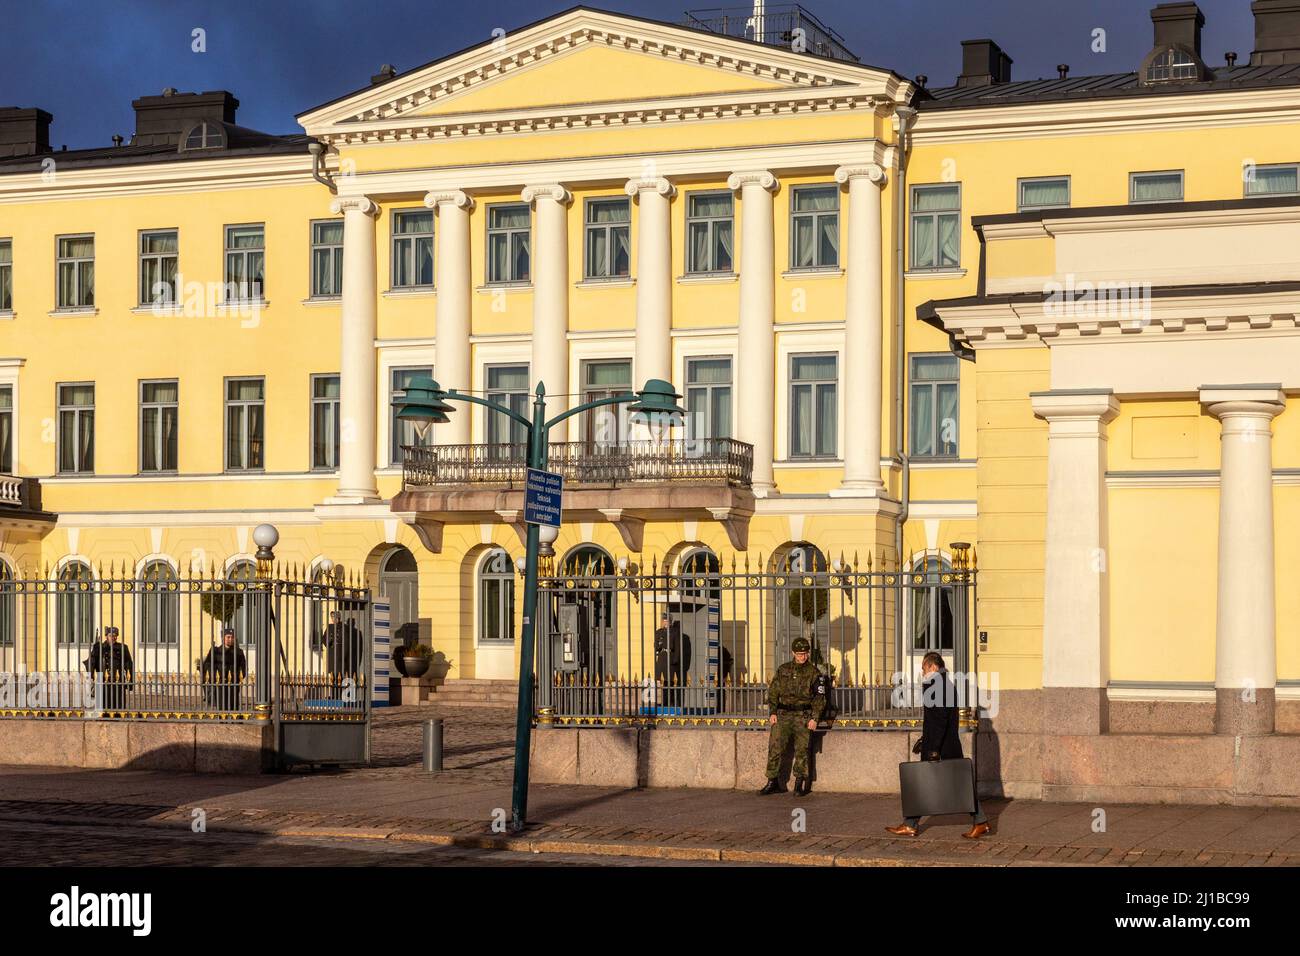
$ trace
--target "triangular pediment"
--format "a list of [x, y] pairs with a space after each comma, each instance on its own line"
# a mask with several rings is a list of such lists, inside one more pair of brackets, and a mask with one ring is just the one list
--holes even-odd
[[521, 129], [570, 124], [596, 112], [600, 115], [703, 110], [745, 112], [773, 102], [791, 103], [836, 97], [861, 106], [881, 99], [906, 100], [911, 85], [888, 71], [700, 31], [580, 7], [308, 111], [299, 118], [308, 134], [337, 142], [358, 142], [438, 135], [440, 129], [521, 124]]

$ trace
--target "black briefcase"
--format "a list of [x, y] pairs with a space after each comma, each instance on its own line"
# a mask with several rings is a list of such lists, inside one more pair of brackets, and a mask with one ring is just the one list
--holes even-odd
[[969, 758], [933, 761], [907, 762], [899, 764], [901, 801], [903, 816], [907, 818], [960, 813], [974, 813], [976, 808], [972, 763]]

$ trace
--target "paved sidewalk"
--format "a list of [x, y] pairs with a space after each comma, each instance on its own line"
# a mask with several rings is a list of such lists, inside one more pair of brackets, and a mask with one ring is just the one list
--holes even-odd
[[530, 790], [529, 830], [515, 837], [492, 827], [509, 814], [513, 726], [508, 712], [477, 709], [446, 713], [445, 772], [426, 775], [419, 767], [420, 723], [436, 709], [395, 707], [378, 721], [375, 738], [376, 767], [346, 771], [236, 777], [155, 772], [0, 767], [0, 821], [39, 820], [77, 825], [133, 825], [190, 828], [196, 808], [204, 812], [208, 830], [239, 830], [281, 837], [324, 837], [402, 841], [454, 847], [668, 859], [827, 865], [1104, 865], [1109, 866], [1300, 865], [1300, 810], [1283, 808], [1131, 806], [1105, 806], [1106, 832], [1095, 833], [1093, 805], [986, 800], [994, 832], [979, 841], [964, 841], [965, 817], [935, 818], [915, 840], [893, 838], [882, 829], [899, 821], [896, 797], [815, 793], [800, 799], [788, 794], [760, 798], [747, 792], [698, 790], [632, 790], [536, 785]]

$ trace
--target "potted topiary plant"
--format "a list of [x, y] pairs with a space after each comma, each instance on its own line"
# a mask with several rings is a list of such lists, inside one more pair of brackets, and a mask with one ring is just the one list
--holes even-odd
[[397, 649], [402, 653], [394, 652], [393, 656], [399, 670], [403, 675], [409, 678], [419, 678], [427, 672], [432, 662], [433, 652], [429, 646], [421, 644]]

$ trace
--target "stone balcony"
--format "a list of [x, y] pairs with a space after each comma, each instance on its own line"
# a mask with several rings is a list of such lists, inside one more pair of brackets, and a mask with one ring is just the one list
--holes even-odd
[[54, 526], [57, 516], [42, 509], [41, 500], [41, 487], [38, 479], [4, 474], [0, 474], [0, 531], [43, 534]]
[[[753, 446], [730, 439], [688, 439], [601, 444], [582, 442], [550, 444], [547, 469], [565, 476], [564, 518], [579, 521], [609, 521], [616, 525], [628, 549], [640, 552], [643, 524], [648, 520], [716, 520], [722, 522], [734, 546], [743, 550], [755, 499], [750, 489], [753, 459]], [[524, 486], [526, 474], [526, 447], [520, 444], [404, 446], [403, 487], [391, 507], [415, 527], [432, 551], [440, 549], [442, 524], [505, 521], [523, 533]]]

